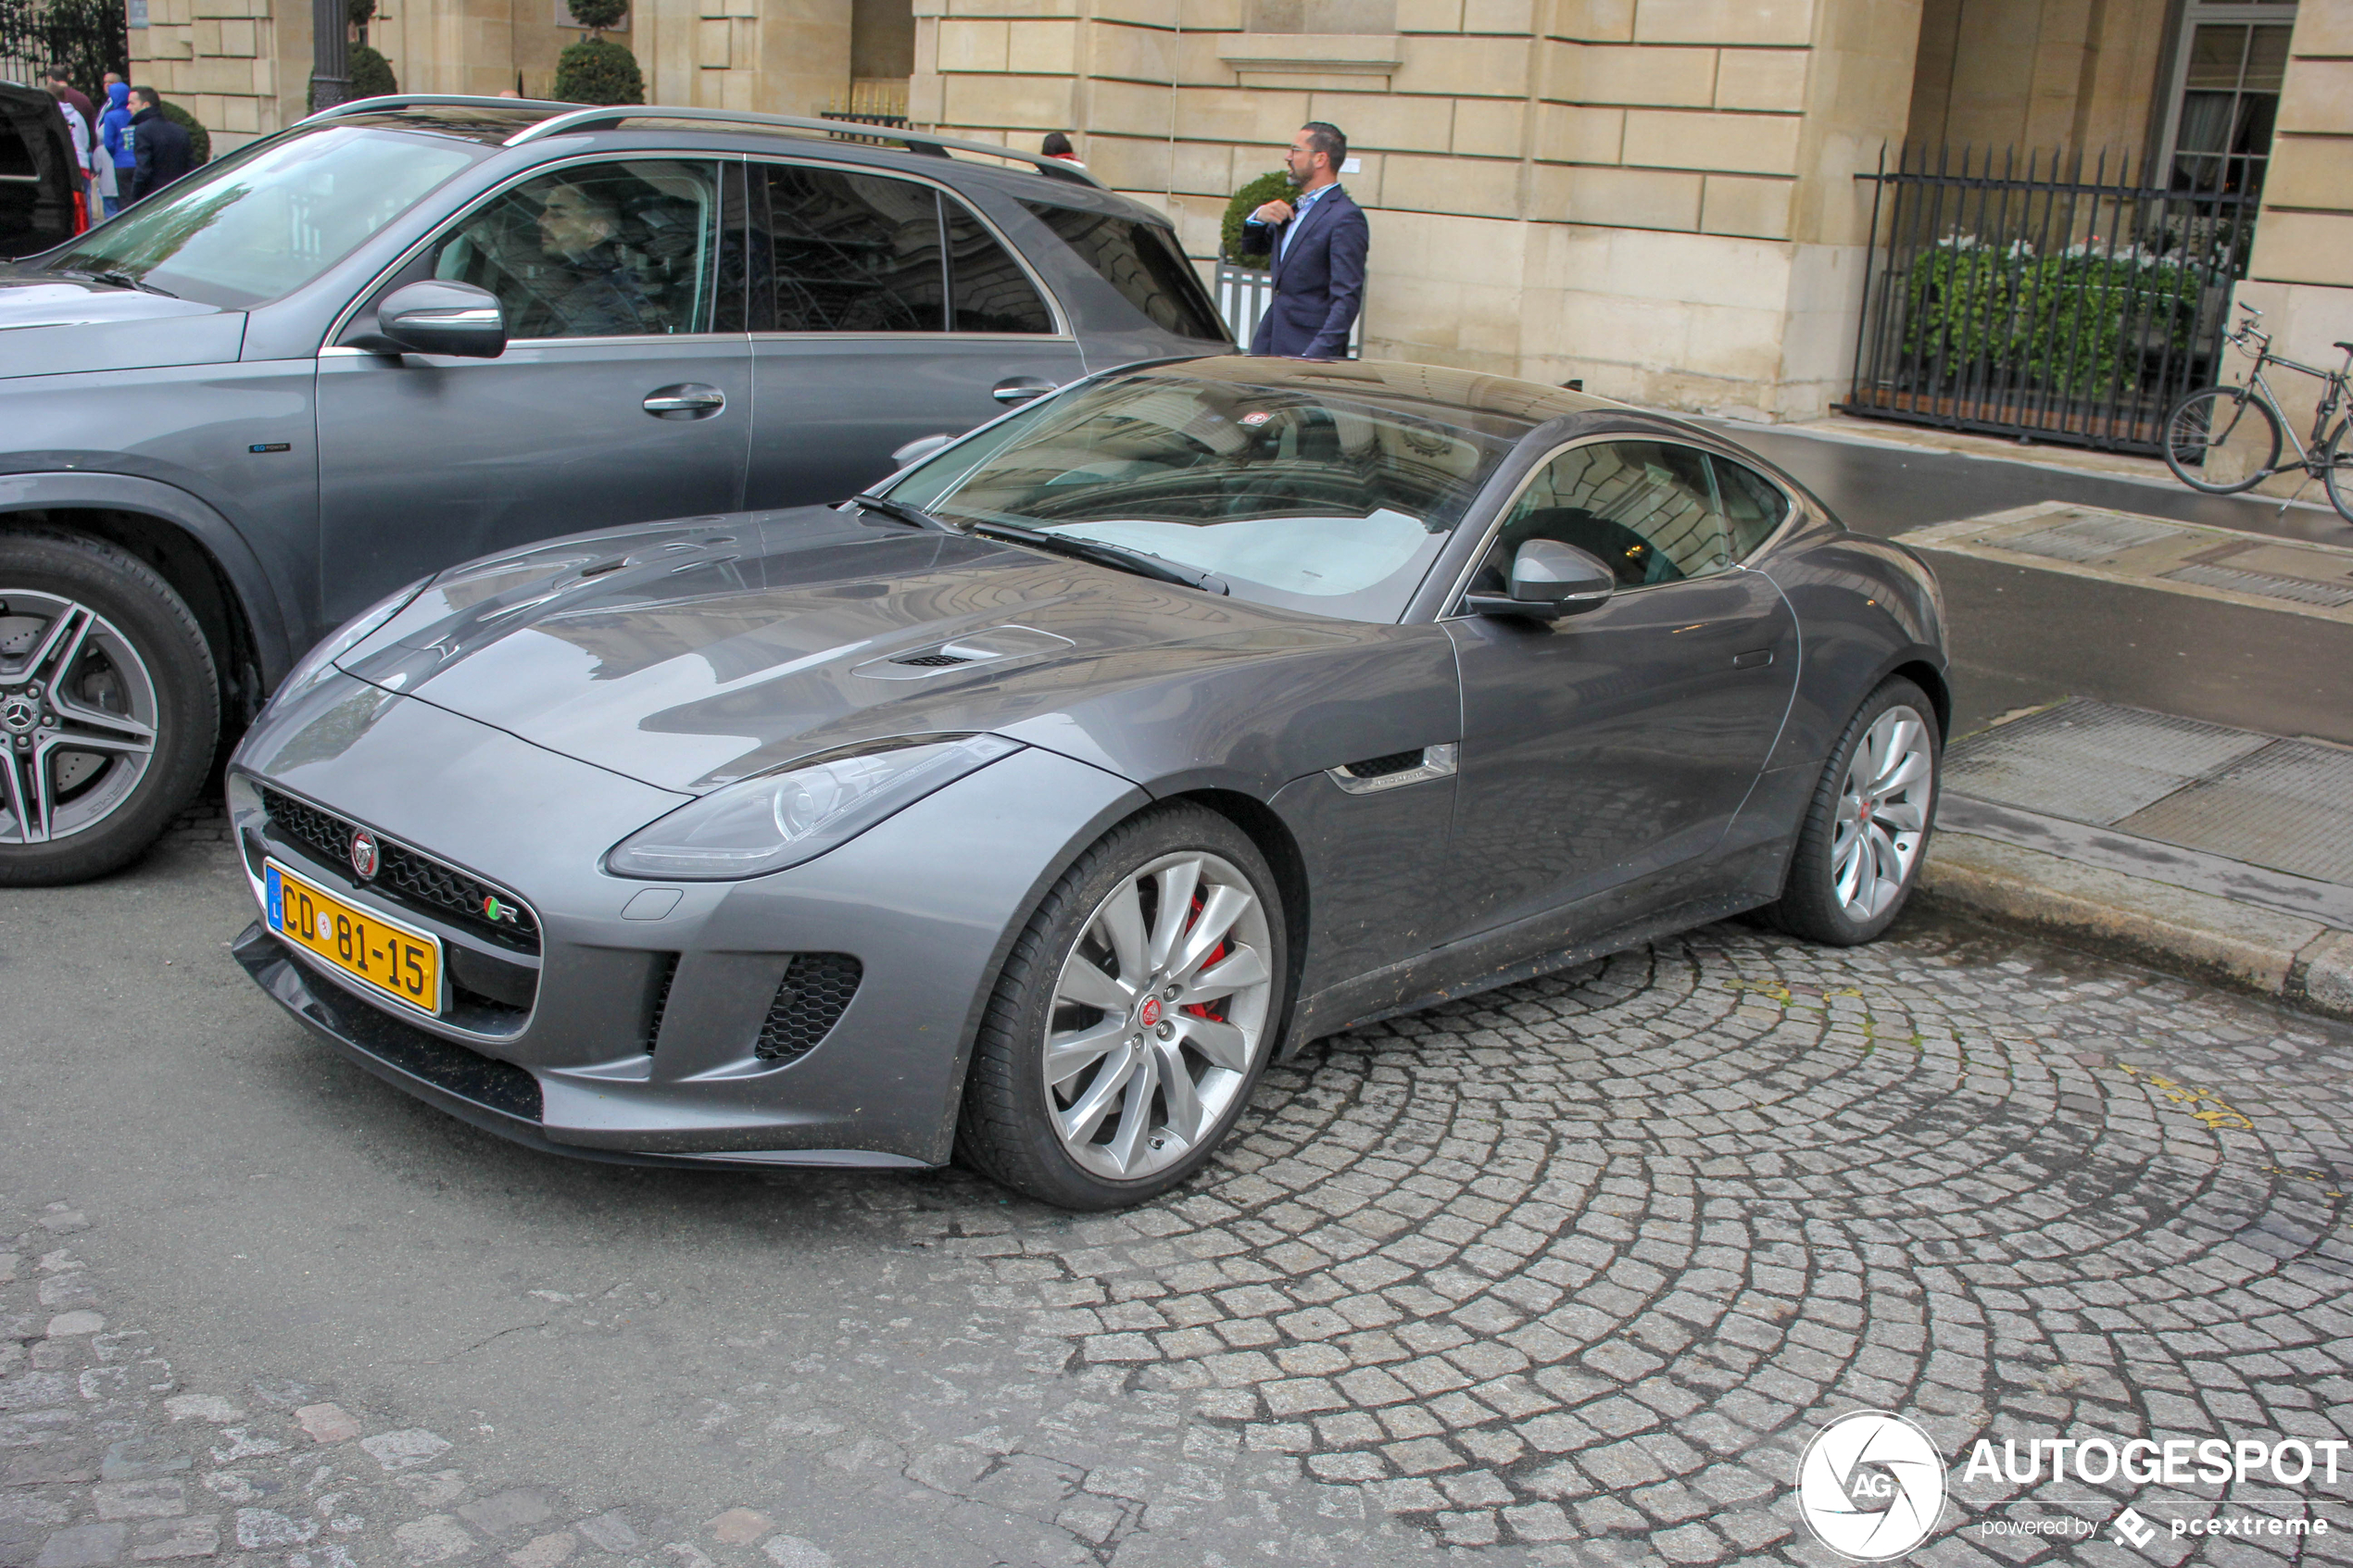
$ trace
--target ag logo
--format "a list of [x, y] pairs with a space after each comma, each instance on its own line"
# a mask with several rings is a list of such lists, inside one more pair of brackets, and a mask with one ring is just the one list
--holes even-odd
[[1805, 1449], [1798, 1467], [1796, 1486], [1800, 1512], [1818, 1538], [1836, 1553], [1860, 1562], [1881, 1562], [1904, 1555], [1925, 1539], [1940, 1520], [1945, 1499], [1945, 1464], [1928, 1435], [1911, 1422], [1892, 1412], [1863, 1411], [1839, 1417], [1821, 1429]]

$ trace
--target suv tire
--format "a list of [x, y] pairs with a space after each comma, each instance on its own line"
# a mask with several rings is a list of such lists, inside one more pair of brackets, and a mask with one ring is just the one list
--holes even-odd
[[[155, 570], [110, 544], [67, 533], [24, 531], [0, 533], [0, 885], [53, 885], [82, 881], [120, 868], [147, 849], [198, 790], [215, 755], [220, 725], [220, 695], [212, 650], [184, 601]], [[91, 741], [92, 750], [74, 749], [76, 737]]]

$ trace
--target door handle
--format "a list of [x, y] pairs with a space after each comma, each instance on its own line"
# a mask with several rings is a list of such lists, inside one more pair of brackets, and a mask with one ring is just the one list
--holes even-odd
[[1767, 667], [1774, 662], [1774, 654], [1771, 648], [1746, 651], [1736, 655], [1731, 662], [1736, 670], [1744, 670]]
[[649, 414], [665, 420], [706, 418], [724, 409], [726, 399], [721, 389], [702, 383], [681, 383], [657, 389], [644, 397], [642, 407]]
[[1029, 376], [1014, 376], [1000, 382], [991, 390], [991, 396], [1001, 404], [1012, 405], [1029, 400], [1057, 389], [1057, 383]]

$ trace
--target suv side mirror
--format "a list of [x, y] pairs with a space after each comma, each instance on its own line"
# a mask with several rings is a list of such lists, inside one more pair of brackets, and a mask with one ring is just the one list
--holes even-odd
[[1466, 596], [1465, 607], [1478, 615], [1553, 620], [1591, 611], [1606, 603], [1614, 593], [1617, 579], [1608, 566], [1586, 550], [1558, 541], [1539, 538], [1525, 541], [1514, 558], [1507, 596], [1474, 594]]
[[411, 352], [466, 358], [495, 358], [502, 356], [508, 337], [499, 299], [484, 288], [461, 282], [429, 280], [402, 286], [384, 297], [377, 307], [377, 332], [347, 339], [353, 345], [382, 353]]

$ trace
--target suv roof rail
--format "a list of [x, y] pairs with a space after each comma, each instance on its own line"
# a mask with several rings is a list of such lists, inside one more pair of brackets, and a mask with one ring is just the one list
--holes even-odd
[[[1039, 172], [1095, 188], [1103, 188], [1092, 176], [1063, 160], [1003, 145], [865, 122], [766, 114], [712, 108], [647, 106], [594, 106], [573, 109], [531, 125], [506, 140], [510, 147], [566, 132], [611, 126], [627, 119], [689, 120], [845, 139], [891, 141], [904, 144], [909, 150], [946, 156], [951, 150], [1030, 165]], [[511, 105], [518, 100], [493, 100]]]
[[578, 107], [557, 101], [535, 100], [471, 94], [393, 94], [350, 100], [313, 112], [296, 123], [309, 123], [359, 112], [381, 112], [416, 107], [454, 106], [506, 108], [545, 108], [560, 116]]

